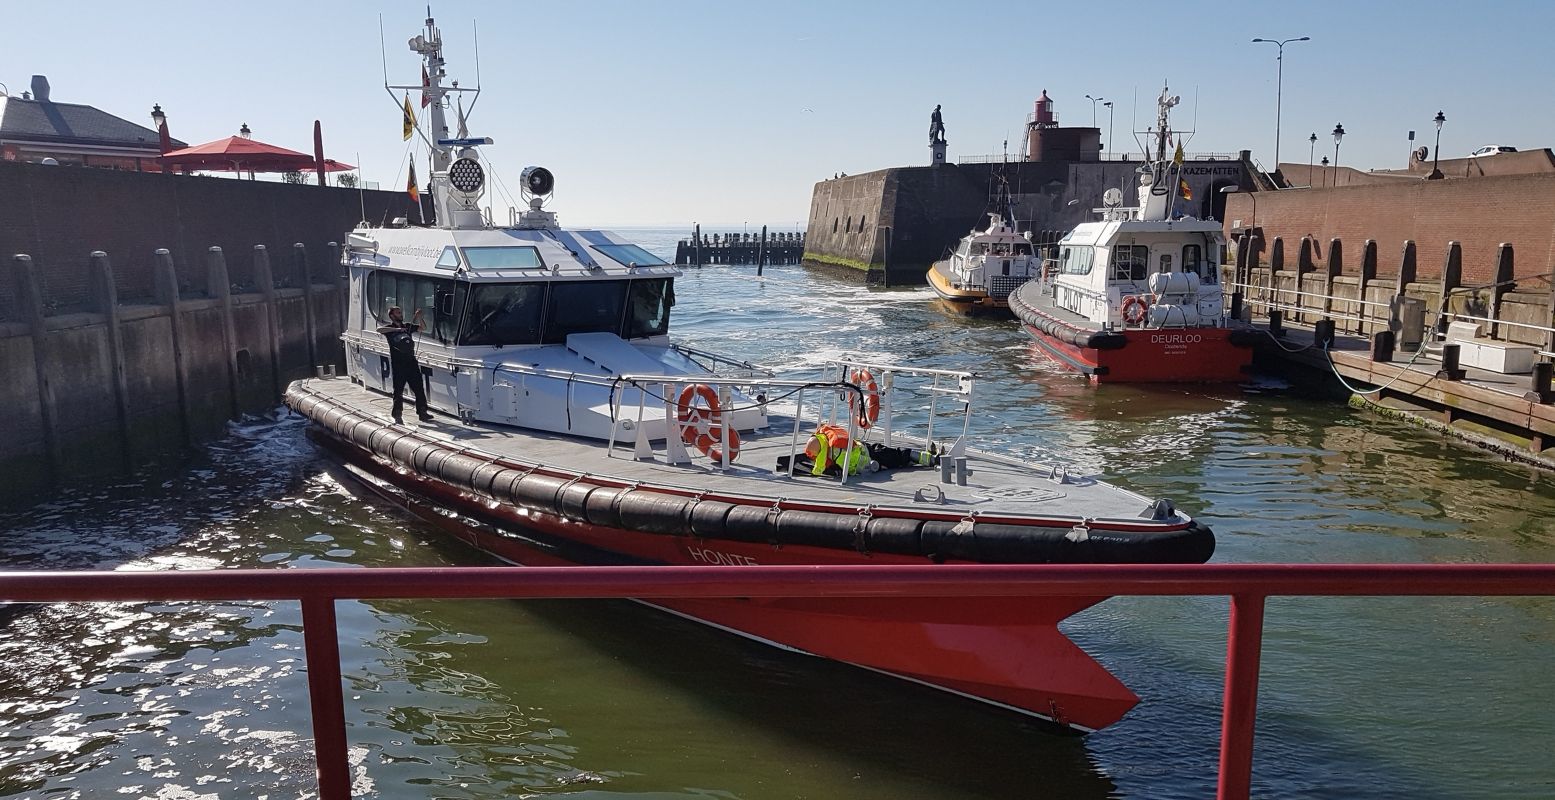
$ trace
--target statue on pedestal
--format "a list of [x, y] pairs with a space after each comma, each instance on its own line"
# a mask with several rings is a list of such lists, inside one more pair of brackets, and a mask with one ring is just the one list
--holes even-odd
[[936, 105], [931, 115], [931, 121], [929, 131], [929, 143], [932, 145], [945, 142], [945, 130], [942, 119], [940, 105]]

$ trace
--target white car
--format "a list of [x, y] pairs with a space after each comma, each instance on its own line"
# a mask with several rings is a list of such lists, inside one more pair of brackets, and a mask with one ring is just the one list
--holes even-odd
[[1473, 158], [1494, 155], [1502, 153], [1513, 153], [1517, 152], [1515, 147], [1496, 145], [1487, 145], [1472, 152], [1469, 157]]

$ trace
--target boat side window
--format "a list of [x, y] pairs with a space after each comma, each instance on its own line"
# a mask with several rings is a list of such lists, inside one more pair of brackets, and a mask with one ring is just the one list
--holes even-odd
[[1064, 274], [1081, 275], [1090, 274], [1093, 264], [1095, 248], [1090, 246], [1064, 247], [1061, 259], [1061, 269]]
[[439, 269], [454, 270], [459, 267], [460, 261], [457, 249], [452, 246], [446, 246], [435, 265]]
[[589, 281], [553, 283], [544, 332], [544, 343], [563, 343], [568, 335], [575, 333], [602, 332], [616, 333], [621, 330], [623, 312], [628, 281]]
[[482, 345], [495, 346], [539, 343], [546, 284], [537, 282], [512, 284], [472, 284], [468, 292], [468, 310], [458, 343], [462, 345]]
[[592, 248], [623, 265], [629, 265], [634, 264], [639, 267], [664, 265], [668, 262], [636, 245], [628, 244], [594, 244]]
[[670, 311], [675, 301], [672, 279], [635, 280], [630, 282], [628, 293], [627, 314], [620, 337], [626, 339], [640, 338], [663, 335], [668, 331]]
[[1187, 244], [1183, 246], [1182, 261], [1182, 271], [1187, 272], [1192, 272], [1207, 280], [1212, 272], [1209, 264], [1203, 257], [1203, 249], [1201, 245], [1195, 244]]
[[1117, 245], [1112, 248], [1111, 268], [1112, 280], [1143, 280], [1146, 276], [1146, 272], [1148, 264], [1148, 247], [1144, 245]]
[[1013, 251], [1016, 256], [1028, 256], [1032, 254], [1032, 249], [1030, 243], [1026, 242], [1018, 242], [1014, 244]]
[[425, 327], [422, 334], [436, 336], [440, 341], [451, 342], [457, 320], [457, 304], [454, 300], [455, 284], [452, 280], [376, 270], [368, 274], [366, 293], [368, 310], [379, 324], [387, 322], [389, 308], [401, 306], [406, 321], [412, 320], [417, 309], [422, 310]]

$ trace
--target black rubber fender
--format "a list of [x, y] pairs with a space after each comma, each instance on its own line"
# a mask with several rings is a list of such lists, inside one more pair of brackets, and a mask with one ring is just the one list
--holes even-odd
[[592, 493], [601, 488], [594, 484], [584, 483], [574, 483], [565, 487], [559, 494], [559, 506], [561, 514], [564, 518], [576, 521], [587, 521], [587, 510], [588, 500]]
[[695, 536], [708, 539], [720, 539], [727, 538], [727, 520], [729, 512], [737, 506], [726, 502], [701, 500], [693, 502], [689, 515], [690, 533]]
[[631, 491], [621, 497], [618, 506], [622, 524], [625, 529], [667, 535], [684, 535], [686, 507], [692, 502], [686, 498], [649, 492]]
[[558, 492], [568, 481], [555, 477], [531, 473], [513, 483], [513, 493], [516, 502], [523, 507], [552, 514], [560, 512], [557, 497]]
[[808, 511], [790, 510], [769, 515], [776, 524], [775, 540], [784, 545], [800, 545], [827, 548], [840, 548], [853, 549], [864, 540], [864, 528], [867, 520], [861, 516]]
[[611, 528], [620, 528], [622, 523], [619, 508], [619, 502], [622, 495], [630, 491], [629, 489], [600, 487], [589, 494], [584, 507], [584, 519], [592, 525]]
[[730, 509], [725, 518], [725, 533], [723, 538], [735, 541], [750, 542], [777, 542], [777, 527], [773, 518], [778, 515], [769, 514], [770, 507], [736, 505]]
[[874, 517], [869, 520], [864, 539], [864, 550], [872, 552], [906, 555], [923, 555], [921, 531], [923, 521], [914, 519], [883, 517]]

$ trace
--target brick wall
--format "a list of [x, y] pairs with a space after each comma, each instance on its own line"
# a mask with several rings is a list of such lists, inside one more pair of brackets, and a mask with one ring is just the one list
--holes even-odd
[[[300, 286], [302, 277], [292, 274], [290, 256], [293, 242], [306, 243], [314, 276], [324, 282], [334, 275], [325, 258], [325, 243], [340, 240], [365, 214], [375, 224], [398, 215], [416, 219], [410, 200], [402, 193], [178, 175], [0, 162], [0, 259], [7, 261], [16, 253], [32, 254], [41, 271], [44, 300], [54, 314], [84, 308], [89, 294], [87, 267], [91, 250], [107, 251], [113, 264], [121, 303], [149, 300], [154, 295], [151, 254], [157, 247], [171, 250], [186, 297], [205, 296], [205, 251], [213, 245], [224, 248], [233, 283], [244, 289], [252, 285], [252, 249], [257, 243], [269, 247], [277, 282], [283, 286]], [[0, 279], [0, 319], [15, 319], [14, 285]]]
[[1449, 241], [1460, 241], [1463, 253], [1463, 279], [1465, 286], [1492, 282], [1497, 248], [1503, 241], [1514, 244], [1516, 278], [1547, 277], [1555, 266], [1555, 174], [1512, 176], [1441, 180], [1235, 194], [1228, 201], [1225, 217], [1228, 234], [1241, 228], [1262, 227], [1264, 247], [1276, 237], [1284, 239], [1288, 262], [1293, 267], [1302, 236], [1313, 236], [1318, 246], [1316, 261], [1326, 263], [1329, 240], [1339, 237], [1345, 245], [1344, 273], [1358, 272], [1360, 247], [1366, 239], [1377, 240], [1380, 275], [1395, 275], [1405, 240], [1416, 241], [1419, 280], [1440, 277]]

